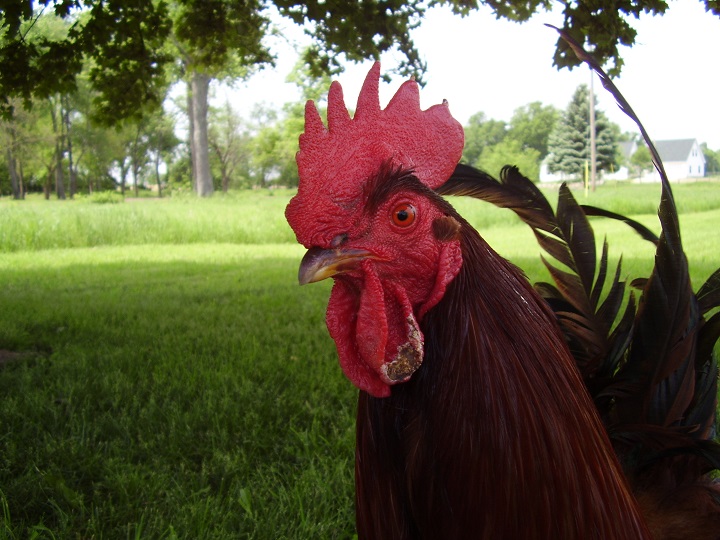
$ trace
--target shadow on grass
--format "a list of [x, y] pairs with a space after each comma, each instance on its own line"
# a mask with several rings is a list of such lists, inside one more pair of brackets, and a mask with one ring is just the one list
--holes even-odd
[[0, 369], [1, 423], [0, 482], [6, 507], [3, 531], [11, 538], [49, 531], [56, 537], [229, 538], [348, 538], [354, 533], [352, 472], [355, 392], [340, 372], [323, 320], [329, 284], [300, 288], [295, 282], [298, 258], [265, 257], [227, 262], [99, 262], [90, 249], [85, 263], [1, 271], [0, 349], [11, 351], [51, 351], [4, 364]]

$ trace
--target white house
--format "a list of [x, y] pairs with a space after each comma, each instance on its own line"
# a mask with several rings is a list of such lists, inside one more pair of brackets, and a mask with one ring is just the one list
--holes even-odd
[[[705, 158], [696, 139], [679, 139], [675, 140], [667, 140], [655, 141], [654, 144], [662, 161], [669, 179], [671, 181], [705, 176]], [[572, 180], [562, 173], [549, 173], [546, 158], [541, 165], [540, 172], [540, 182], [548, 182]], [[612, 173], [600, 172], [600, 178], [604, 180], [626, 180], [631, 178], [628, 166], [624, 165]], [[628, 142], [619, 144], [619, 148], [627, 163], [639, 146], [634, 142]], [[659, 176], [653, 167], [652, 171], [643, 174], [641, 181], [659, 181]]]
[[[654, 144], [662, 161], [669, 180], [678, 180], [690, 178], [704, 177], [706, 161], [702, 151], [696, 139], [681, 139], [677, 140], [669, 140], [655, 141]], [[659, 175], [653, 167], [651, 173], [644, 175], [644, 179], [650, 179], [654, 181], [659, 181]]]

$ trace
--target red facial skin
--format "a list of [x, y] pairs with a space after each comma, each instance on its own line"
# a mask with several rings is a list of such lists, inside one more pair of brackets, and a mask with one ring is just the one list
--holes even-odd
[[[406, 381], [420, 365], [423, 355], [423, 337], [419, 327], [422, 316], [442, 298], [447, 285], [459, 271], [462, 259], [458, 240], [438, 240], [433, 233], [433, 221], [444, 218], [443, 213], [419, 193], [401, 192], [392, 195], [371, 215], [363, 215], [348, 234], [342, 248], [368, 250], [372, 255], [355, 264], [350, 270], [337, 274], [327, 310], [327, 326], [337, 345], [341, 368], [356, 386], [376, 397], [389, 396], [391, 385]], [[407, 213], [407, 204], [414, 208], [414, 217], [398, 222], [397, 213]]]

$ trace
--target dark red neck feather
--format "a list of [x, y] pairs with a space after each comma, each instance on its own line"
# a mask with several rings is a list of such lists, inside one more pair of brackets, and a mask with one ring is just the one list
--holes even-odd
[[650, 537], [607, 437], [549, 309], [531, 288], [519, 270], [496, 254], [460, 216], [452, 214], [462, 225], [463, 266], [441, 302], [427, 314], [421, 323], [425, 338], [425, 362], [408, 383], [394, 387], [390, 398], [376, 399], [361, 392], [358, 409], [356, 466], [358, 531], [361, 538], [471, 538], [636, 539]]

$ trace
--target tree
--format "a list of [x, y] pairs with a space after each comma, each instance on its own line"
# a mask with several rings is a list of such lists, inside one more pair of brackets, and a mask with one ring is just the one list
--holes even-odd
[[[550, 172], [559, 172], [576, 177], [582, 177], [590, 158], [589, 91], [587, 85], [580, 85], [575, 92], [567, 109], [561, 116], [549, 138], [548, 147], [549, 152], [548, 161], [548, 168]], [[609, 121], [602, 111], [596, 109], [595, 114], [596, 140], [596, 161], [598, 170], [612, 170], [617, 167], [616, 161], [617, 147], [616, 139], [617, 129], [613, 129]]]
[[214, 160], [220, 171], [222, 191], [227, 192], [231, 181], [235, 176], [238, 169], [242, 167], [245, 177], [248, 176], [251, 151], [251, 139], [249, 131], [243, 120], [232, 107], [229, 101], [226, 101], [222, 108], [211, 110], [212, 123], [209, 132], [209, 141]]
[[14, 124], [9, 122], [3, 122], [3, 144], [5, 151], [6, 164], [11, 187], [12, 194], [14, 199], [23, 199], [25, 195], [25, 191], [23, 179], [21, 162], [17, 158], [18, 149], [20, 145], [18, 140], [19, 138]]
[[477, 162], [485, 148], [498, 144], [506, 137], [508, 129], [505, 122], [487, 118], [484, 112], [477, 112], [469, 118], [468, 123], [464, 128], [465, 132], [465, 144], [462, 158], [463, 162], [474, 164]]
[[117, 133], [114, 128], [108, 128], [98, 124], [94, 119], [94, 111], [92, 102], [94, 95], [87, 77], [87, 68], [79, 76], [77, 90], [69, 96], [71, 111], [68, 120], [72, 119], [72, 159], [68, 165], [72, 177], [70, 185], [71, 196], [81, 190], [85, 190], [89, 193], [110, 187], [108, 175], [109, 161], [103, 158], [112, 150], [113, 142]]
[[[115, 125], [129, 119], [139, 120], [162, 103], [170, 80], [170, 66], [187, 83], [192, 168], [197, 192], [202, 195], [212, 194], [207, 133], [207, 94], [211, 79], [236, 79], [274, 61], [262, 38], [272, 31], [269, 15], [272, 10], [306, 28], [313, 45], [302, 55], [312, 75], [338, 71], [343, 62], [377, 58], [385, 51], [398, 51], [400, 73], [422, 79], [425, 66], [408, 32], [419, 25], [428, 7], [440, 4], [450, 5], [457, 14], [464, 14], [481, 4], [467, 0], [370, 0], [355, 2], [276, 0], [267, 2], [259, 0], [98, 0], [0, 0], [0, 112], [10, 116], [15, 108], [12, 98], [17, 96], [29, 105], [34, 97], [42, 101], [54, 96], [71, 96], [76, 87], [78, 74], [87, 65], [89, 82], [93, 90], [93, 115], [96, 120]], [[564, 3], [565, 28], [577, 41], [593, 46], [595, 55], [601, 62], [612, 61], [611, 75], [618, 73], [622, 64], [617, 44], [633, 45], [636, 32], [625, 19], [664, 12], [667, 6], [663, 0], [638, 0], [619, 9], [611, 0], [570, 0]], [[521, 22], [552, 6], [545, 0], [507, 0], [500, 2], [486, 0], [497, 16]], [[64, 35], [35, 35], [32, 30], [43, 14], [50, 14], [67, 22]], [[561, 40], [554, 55], [556, 66], [571, 66], [580, 63]], [[719, 0], [704, 0], [709, 10], [720, 15]], [[476, 148], [467, 155], [471, 162], [479, 157], [482, 148]], [[72, 192], [74, 165], [69, 165]]]
[[[31, 27], [36, 16], [23, 0], [6, 0], [0, 7], [4, 32], [0, 49], [0, 73], [13, 73], [15, 77], [0, 77], [0, 107], [5, 102], [4, 113], [13, 112], [7, 100], [10, 95], [21, 95], [29, 103], [31, 95], [47, 97], [54, 93], [71, 91], [84, 60], [91, 61], [90, 79], [97, 94], [95, 102], [98, 118], [110, 124], [129, 118], [139, 119], [161, 103], [167, 84], [166, 72], [173, 58], [179, 58], [179, 73], [188, 85], [188, 107], [193, 178], [198, 195], [210, 195], [213, 189], [210, 171], [207, 132], [208, 89], [212, 79], [234, 79], [246, 75], [255, 67], [272, 63], [272, 57], [262, 40], [269, 31], [268, 3], [255, 0], [240, 2], [229, 0], [176, 0], [171, 2], [130, 0], [80, 0], [52, 3], [55, 15], [76, 21], [66, 38], [43, 39], [38, 46], [28, 46], [23, 28]], [[399, 50], [406, 60], [401, 63], [407, 70], [421, 74], [424, 67], [407, 32], [419, 23], [426, 6], [423, 0], [389, 3], [384, 0], [327, 4], [322, 0], [299, 2], [279, 0], [274, 3], [280, 14], [308, 27], [314, 43], [306, 58], [313, 73], [337, 69], [341, 59], [362, 60], [394, 48]], [[42, 64], [48, 64], [53, 69], [43, 72]], [[43, 5], [51, 5], [51, 0], [40, 0]], [[75, 20], [79, 8], [86, 8]]]
[[712, 176], [717, 175], [720, 171], [720, 150], [714, 151], [708, 148], [707, 143], [702, 143], [701, 146], [706, 162], [705, 172], [706, 170], [706, 176]]
[[24, 172], [28, 167], [28, 162], [31, 158], [33, 144], [36, 138], [32, 131], [37, 120], [37, 114], [20, 108], [14, 119], [0, 120], [0, 146], [4, 148], [4, 156], [0, 156], [0, 159], [4, 157], [11, 188], [11, 192], [14, 199], [23, 199], [26, 193], [25, 176]]
[[643, 172], [653, 169], [652, 168], [652, 157], [648, 147], [644, 144], [640, 144], [635, 152], [630, 157], [630, 165], [637, 177], [641, 179]]
[[[587, 49], [593, 51], [593, 56], [603, 64], [608, 74], [615, 77], [619, 75], [624, 63], [617, 45], [632, 47], [635, 43], [637, 32], [627, 20], [639, 19], [641, 15], [663, 15], [669, 6], [665, 0], [642, 0], [619, 3], [613, 0], [571, 0], [564, 3], [564, 23], [563, 28], [573, 38]], [[556, 47], [553, 62], [558, 68], [579, 66], [581, 62], [566, 42], [559, 38]], [[707, 11], [720, 17], [720, 0], [703, 0]], [[539, 6], [549, 6], [542, 0], [530, 0], [527, 4], [531, 5], [534, 14]], [[517, 9], [515, 2], [511, 2], [513, 10]], [[518, 0], [518, 4], [524, 5], [527, 3]]]
[[272, 63], [273, 58], [263, 42], [270, 23], [258, 0], [239, 2], [228, 0], [186, 0], [173, 2], [171, 7], [172, 23], [171, 41], [178, 53], [181, 64], [180, 71], [188, 86], [188, 105], [191, 159], [194, 185], [198, 196], [210, 196], [214, 189], [210, 170], [208, 128], [208, 95], [211, 79], [236, 79], [248, 75], [252, 68]]
[[298, 186], [298, 176], [295, 155], [297, 151], [297, 141], [304, 128], [303, 106], [299, 103], [286, 105], [279, 120], [275, 124], [262, 128], [254, 139], [253, 166], [258, 183], [262, 185], [272, 183], [288, 186]]
[[[279, 118], [275, 115], [273, 123], [259, 130], [254, 142], [253, 163], [259, 183], [273, 182], [286, 186], [295, 186], [298, 182], [297, 166], [295, 160], [298, 139], [304, 128], [304, 101], [313, 100], [321, 115], [325, 115], [327, 90], [330, 85], [330, 79], [328, 75], [315, 76], [310, 68], [300, 58], [287, 78], [287, 81], [295, 84], [300, 89], [301, 101], [286, 104]], [[270, 122], [259, 121], [260, 124], [270, 124]]]
[[[302, 56], [312, 76], [339, 71], [342, 62], [378, 58], [382, 52], [396, 50], [400, 59], [398, 71], [422, 81], [425, 66], [408, 32], [419, 25], [428, 7], [447, 3], [457, 14], [465, 14], [480, 4], [466, 0], [368, 0], [361, 2], [343, 2], [282, 0], [237, 2], [233, 0], [38, 0], [39, 12], [26, 0], [1, 0], [0, 11], [0, 113], [13, 114], [12, 96], [19, 97], [28, 105], [34, 97], [43, 100], [55, 96], [71, 96], [83, 66], [88, 66], [88, 79], [93, 90], [93, 117], [106, 124], [118, 124], [130, 118], [136, 121], [160, 107], [170, 81], [170, 66], [188, 85], [189, 142], [194, 183], [198, 195], [212, 194], [207, 131], [207, 95], [211, 79], [234, 80], [274, 61], [263, 40], [272, 30], [269, 15], [272, 10], [304, 27], [313, 42]], [[591, 45], [600, 61], [613, 60], [612, 75], [622, 66], [617, 44], [633, 45], [636, 33], [624, 18], [665, 12], [664, 1], [640, 0], [619, 9], [611, 0], [576, 0], [565, 2], [565, 30], [579, 42]], [[501, 2], [486, 0], [498, 16], [521, 22], [551, 5], [545, 0], [508, 0]], [[66, 21], [67, 32], [61, 35], [33, 34], [32, 30], [44, 12]], [[575, 65], [579, 62], [563, 42], [559, 41], [554, 63], [559, 66]], [[476, 161], [483, 147], [469, 148], [467, 160]], [[720, 14], [719, 0], [705, 0], [708, 9]], [[72, 195], [75, 165], [68, 164]], [[71, 156], [70, 138], [66, 155]], [[62, 174], [58, 164], [56, 174]]]
[[[107, 113], [107, 120], [141, 116], [146, 103], [160, 104], [162, 93], [158, 91], [157, 84], [164, 84], [161, 75], [165, 66], [171, 59], [162, 46], [169, 32], [169, 20], [165, 3], [139, 0], [107, 0], [103, 1], [79, 0], [28, 2], [24, 0], [6, 0], [0, 4], [0, 17], [4, 31], [0, 43], [0, 110], [5, 115], [12, 113], [13, 108], [8, 98], [12, 96], [22, 97], [28, 105], [33, 97], [45, 99], [54, 94], [72, 92], [75, 88], [77, 75], [82, 69], [84, 59], [89, 58], [94, 65], [89, 76], [98, 93], [96, 104], [99, 109]], [[52, 8], [52, 15], [73, 23], [70, 31], [64, 36], [40, 36], [35, 40], [29, 31], [43, 14], [49, 13]], [[35, 12], [32, 4], [45, 6]]]
[[538, 178], [540, 161], [547, 153], [548, 137], [559, 116], [559, 112], [553, 106], [545, 106], [538, 102], [534, 102], [515, 110], [510, 123], [487, 118], [483, 112], [479, 112], [470, 117], [468, 123], [465, 127], [465, 144], [462, 160], [493, 174], [498, 174], [504, 165], [516, 165], [530, 178]]
[[520, 143], [522, 149], [533, 149], [537, 151], [539, 160], [544, 159], [548, 152], [548, 139], [560, 116], [560, 111], [551, 105], [544, 105], [540, 102], [533, 102], [515, 110], [509, 124], [507, 137]]
[[147, 149], [152, 166], [159, 197], [162, 198], [162, 182], [160, 172], [161, 164], [164, 164], [168, 171], [174, 150], [181, 143], [175, 134], [175, 123], [172, 117], [160, 110], [149, 118], [145, 131], [145, 135], [147, 143]]
[[114, 189], [121, 186], [113, 176], [113, 172], [119, 171], [125, 162], [125, 146], [123, 138], [126, 130], [110, 129], [103, 128], [87, 120], [82, 127], [80, 142], [84, 151], [83, 158], [85, 180], [88, 193], [98, 192], [109, 188]]
[[502, 168], [507, 165], [515, 165], [527, 177], [531, 179], [539, 179], [539, 171], [540, 155], [537, 149], [525, 147], [516, 139], [507, 138], [499, 143], [485, 148], [477, 161], [474, 165], [478, 168], [486, 171], [495, 176], [499, 174]]

